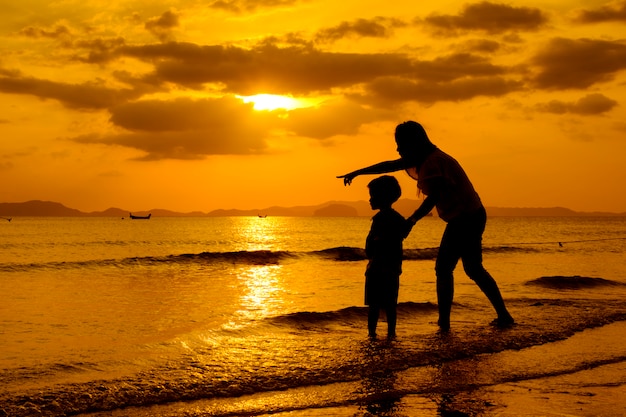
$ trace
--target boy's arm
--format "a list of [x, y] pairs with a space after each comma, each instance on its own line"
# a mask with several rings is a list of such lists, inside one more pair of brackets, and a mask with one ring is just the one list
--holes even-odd
[[379, 174], [393, 172], [401, 170], [406, 168], [406, 163], [401, 159], [396, 159], [398, 160], [393, 160], [381, 162], [361, 169], [356, 170], [345, 175], [337, 176], [337, 178], [344, 178], [344, 185], [350, 185], [353, 179], [358, 176], [361, 175]]

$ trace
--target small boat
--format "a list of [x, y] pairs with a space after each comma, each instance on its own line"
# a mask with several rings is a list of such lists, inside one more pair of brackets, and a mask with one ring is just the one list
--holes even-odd
[[265, 215], [258, 214], [258, 217], [261, 218], [266, 218], [267, 217], [266, 213]]
[[151, 213], [146, 216], [140, 216], [134, 215], [131, 213], [129, 213], [129, 217], [132, 219], [150, 219], [151, 217]]

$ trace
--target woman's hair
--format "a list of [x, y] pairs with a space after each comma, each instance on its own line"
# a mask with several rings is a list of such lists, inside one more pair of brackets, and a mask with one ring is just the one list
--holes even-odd
[[383, 175], [369, 182], [368, 187], [371, 194], [375, 196], [383, 202], [385, 202], [391, 205], [399, 199], [401, 195], [401, 188], [396, 178], [389, 175]]
[[[414, 121], [407, 121], [397, 125], [395, 132], [395, 139], [402, 158], [406, 160], [414, 171], [419, 168], [426, 158], [437, 148], [430, 140], [425, 130], [422, 125]], [[407, 171], [411, 177], [416, 178], [416, 172], [412, 172], [408, 168]]]
[[425, 130], [422, 125], [414, 121], [407, 121], [397, 125], [395, 132], [395, 138], [397, 142], [407, 143], [410, 142], [414, 146], [421, 150], [427, 150], [434, 149], [435, 145], [430, 140]]

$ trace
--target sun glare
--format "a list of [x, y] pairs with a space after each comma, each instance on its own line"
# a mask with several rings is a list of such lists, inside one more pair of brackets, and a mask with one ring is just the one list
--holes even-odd
[[271, 94], [256, 94], [258, 95], [246, 96], [236, 96], [244, 101], [244, 103], [253, 103], [253, 108], [256, 110], [265, 110], [270, 111], [280, 109], [291, 110], [302, 107], [307, 107], [307, 105], [299, 100], [288, 96], [275, 95]]

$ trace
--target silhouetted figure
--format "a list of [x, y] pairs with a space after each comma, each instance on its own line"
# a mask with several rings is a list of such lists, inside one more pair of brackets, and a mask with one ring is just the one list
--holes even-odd
[[448, 331], [450, 327], [450, 315], [454, 293], [453, 272], [460, 258], [466, 273], [479, 287], [490, 301], [497, 313], [497, 318], [491, 323], [501, 327], [511, 326], [515, 322], [506, 307], [497, 284], [482, 265], [482, 236], [486, 223], [486, 210], [463, 169], [457, 161], [439, 149], [431, 142], [422, 126], [413, 120], [398, 125], [394, 134], [400, 159], [381, 162], [338, 177], [344, 179], [344, 184], [348, 186], [357, 175], [378, 174], [405, 170], [412, 178], [416, 179], [418, 188], [426, 197], [418, 209], [407, 220], [414, 224], [429, 213], [435, 206], [439, 215], [447, 224], [440, 245], [435, 267], [437, 282], [437, 291], [439, 314], [438, 324], [441, 330]]
[[397, 314], [396, 310], [399, 288], [399, 278], [402, 272], [403, 241], [410, 231], [412, 226], [405, 218], [392, 208], [392, 204], [398, 200], [401, 194], [401, 189], [397, 180], [391, 176], [383, 176], [373, 180], [368, 184], [371, 208], [379, 211], [372, 219], [371, 227], [366, 240], [365, 252], [369, 261], [365, 273], [365, 304], [369, 306], [368, 319], [368, 329], [370, 337], [376, 337], [376, 329], [381, 308], [385, 310], [386, 314], [389, 338], [395, 337]]

